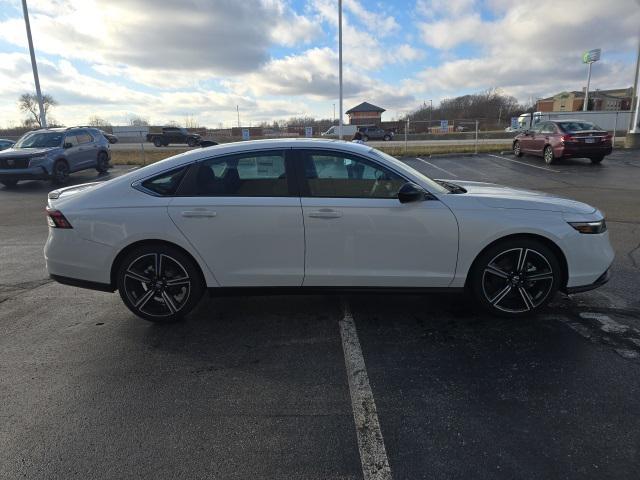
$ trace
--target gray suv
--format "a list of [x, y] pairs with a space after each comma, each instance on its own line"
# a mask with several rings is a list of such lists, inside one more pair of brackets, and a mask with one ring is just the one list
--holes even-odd
[[40, 179], [49, 179], [55, 184], [63, 184], [68, 180], [69, 174], [77, 171], [94, 168], [101, 173], [106, 172], [109, 167], [109, 163], [111, 156], [109, 142], [98, 129], [86, 127], [41, 129], [29, 132], [24, 135], [9, 149], [0, 151], [0, 182], [7, 187], [14, 187], [19, 180]]

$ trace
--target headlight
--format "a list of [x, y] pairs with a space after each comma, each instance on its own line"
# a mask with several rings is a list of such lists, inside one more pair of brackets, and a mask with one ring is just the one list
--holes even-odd
[[39, 155], [41, 156], [37, 156], [31, 157], [29, 159], [29, 166], [33, 166], [43, 161], [47, 158], [46, 155]]
[[581, 233], [586, 234], [598, 234], [603, 233], [607, 230], [606, 223], [604, 219], [599, 221], [589, 222], [568, 222], [573, 228]]

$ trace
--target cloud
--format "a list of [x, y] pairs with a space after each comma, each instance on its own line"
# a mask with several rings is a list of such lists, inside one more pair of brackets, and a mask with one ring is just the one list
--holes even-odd
[[[210, 74], [227, 75], [252, 71], [269, 59], [268, 50], [272, 44], [292, 45], [298, 43], [307, 43], [321, 32], [319, 26], [307, 18], [292, 11], [283, 0], [219, 0], [212, 2], [201, 0], [72, 0], [60, 0], [56, 2], [37, 2], [32, 9], [31, 20], [35, 42], [40, 51], [65, 57], [105, 64], [120, 64], [145, 69], [167, 71], [205, 71]], [[24, 46], [24, 24], [21, 18], [11, 18], [0, 23], [0, 38], [19, 46]]]

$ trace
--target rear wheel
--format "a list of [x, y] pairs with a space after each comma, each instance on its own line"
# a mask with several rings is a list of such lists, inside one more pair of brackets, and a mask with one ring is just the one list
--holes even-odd
[[552, 164], [555, 160], [553, 149], [551, 146], [547, 145], [544, 149], [543, 155], [545, 163], [548, 164]]
[[368, 135], [364, 135], [363, 137], [363, 141], [365, 142], [369, 141], [369, 137]]
[[51, 176], [51, 180], [54, 185], [59, 185], [63, 184], [67, 182], [70, 174], [69, 166], [66, 161], [62, 160], [57, 160], [54, 165]]
[[190, 138], [188, 139], [187, 140], [187, 144], [189, 147], [193, 147], [197, 145], [196, 139]]
[[384, 141], [389, 141], [391, 140], [391, 136], [389, 135], [385, 135], [383, 138]]
[[108, 156], [106, 152], [100, 152], [98, 155], [97, 159], [96, 170], [100, 173], [106, 173], [109, 167], [109, 161]]
[[593, 164], [598, 164], [602, 162], [604, 158], [604, 156], [594, 156], [596, 157], [591, 157], [590, 159]]
[[519, 157], [521, 157], [523, 154], [521, 150], [521, 146], [519, 141], [515, 141], [513, 145], [513, 150], [514, 156]]
[[126, 306], [136, 315], [151, 322], [166, 323], [174, 322], [185, 316], [196, 306], [204, 291], [204, 284], [197, 266], [191, 258], [178, 249], [164, 245], [145, 245], [131, 251], [119, 264], [117, 276], [117, 286], [121, 297]]
[[17, 185], [18, 181], [19, 180], [11, 179], [7, 179], [3, 180], [0, 180], [0, 184], [1, 183], [7, 188], [13, 188]]
[[154, 146], [159, 147], [163, 146], [163, 143], [161, 139], [159, 138], [155, 138], [153, 141]]
[[502, 316], [517, 317], [533, 313], [544, 307], [553, 297], [560, 286], [561, 276], [560, 264], [554, 253], [544, 244], [534, 239], [522, 238], [501, 242], [491, 247], [478, 258], [469, 277], [469, 286], [479, 304], [489, 312]]

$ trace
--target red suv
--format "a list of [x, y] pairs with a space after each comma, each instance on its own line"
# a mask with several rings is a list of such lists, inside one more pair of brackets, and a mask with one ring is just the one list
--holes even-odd
[[525, 153], [542, 156], [547, 164], [553, 163], [555, 159], [574, 157], [580, 157], [589, 158], [592, 163], [600, 163], [604, 157], [612, 152], [612, 135], [592, 123], [581, 120], [557, 120], [555, 121], [544, 121], [535, 126], [534, 130], [528, 130], [516, 136], [513, 143], [513, 151], [516, 156], [521, 156]]

